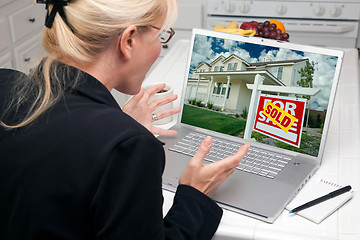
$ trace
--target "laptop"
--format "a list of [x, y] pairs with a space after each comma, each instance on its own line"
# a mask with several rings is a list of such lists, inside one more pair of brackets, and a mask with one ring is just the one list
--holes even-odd
[[204, 159], [205, 164], [217, 161], [235, 153], [239, 147], [247, 142], [251, 142], [250, 150], [232, 175], [212, 192], [209, 196], [223, 208], [270, 223], [274, 222], [286, 206], [296, 195], [321, 165], [328, 130], [343, 57], [343, 51], [274, 40], [226, 33], [201, 29], [193, 29], [180, 105], [181, 109], [176, 126], [171, 127], [179, 133], [175, 136], [160, 136], [159, 140], [165, 142], [166, 164], [163, 176], [163, 189], [175, 192], [178, 185], [179, 178], [204, 137], [209, 135], [214, 139], [210, 153]]

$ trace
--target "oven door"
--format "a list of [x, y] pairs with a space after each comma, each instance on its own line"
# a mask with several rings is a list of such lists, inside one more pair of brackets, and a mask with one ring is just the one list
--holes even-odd
[[[332, 47], [353, 48], [358, 46], [357, 41], [359, 23], [356, 21], [344, 21], [322, 20], [281, 19], [281, 21], [284, 25], [286, 30], [290, 35], [290, 41], [292, 42], [309, 45], [313, 45], [327, 47]], [[207, 16], [207, 29], [211, 29], [218, 24], [226, 25], [232, 21], [236, 21], [240, 25], [241, 23], [254, 20], [255, 21], [262, 22], [269, 19], [259, 18], [233, 17], [223, 17]]]

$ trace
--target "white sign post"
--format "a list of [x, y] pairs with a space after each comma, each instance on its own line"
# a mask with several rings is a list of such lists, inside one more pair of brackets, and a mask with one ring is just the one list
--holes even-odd
[[[259, 85], [263, 85], [262, 84], [264, 80], [264, 77], [258, 74], [256, 74], [253, 86], [251, 98], [249, 108], [244, 136], [245, 139], [250, 139], [254, 124], [257, 107], [259, 100], [261, 92], [261, 90], [258, 90]], [[250, 87], [248, 86], [247, 86], [248, 88]]]

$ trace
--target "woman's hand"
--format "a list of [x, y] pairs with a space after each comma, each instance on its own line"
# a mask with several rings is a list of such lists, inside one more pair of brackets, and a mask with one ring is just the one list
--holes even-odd
[[216, 162], [209, 164], [203, 164], [203, 160], [210, 150], [212, 143], [211, 137], [207, 136], [202, 142], [197, 152], [193, 158], [189, 162], [185, 170], [180, 178], [179, 183], [191, 186], [202, 192], [207, 195], [212, 191], [232, 174], [238, 166], [243, 157], [245, 156], [250, 146], [250, 143], [247, 143], [239, 148], [238, 152], [231, 156]]
[[[142, 87], [138, 94], [133, 96], [125, 105], [122, 109], [125, 113], [132, 117], [146, 128], [152, 133], [156, 135], [176, 135], [177, 132], [173, 130], [168, 130], [156, 127], [153, 124], [153, 119], [152, 112], [161, 106], [171, 102], [177, 99], [177, 95], [173, 95], [152, 101], [153, 102], [149, 103], [149, 99], [161, 90], [165, 88], [166, 84], [160, 84], [153, 87], [146, 91]], [[180, 112], [180, 108], [174, 108], [169, 110], [158, 112], [156, 113], [157, 119], [161, 119], [166, 117]]]

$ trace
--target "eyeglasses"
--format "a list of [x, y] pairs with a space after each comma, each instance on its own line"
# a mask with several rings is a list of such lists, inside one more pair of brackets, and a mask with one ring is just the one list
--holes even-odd
[[[169, 42], [173, 36], [174, 36], [175, 32], [171, 27], [169, 30], [161, 32], [159, 36], [159, 39], [162, 44], [165, 44]], [[154, 26], [150, 26], [153, 28], [158, 30], [162, 30], [159, 28]]]

